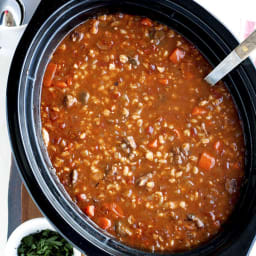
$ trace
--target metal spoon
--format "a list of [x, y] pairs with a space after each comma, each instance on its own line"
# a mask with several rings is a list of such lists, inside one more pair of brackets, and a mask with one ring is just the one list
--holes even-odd
[[251, 52], [256, 49], [256, 30], [253, 32], [240, 44], [225, 58], [204, 78], [209, 84], [213, 86], [214, 85], [220, 80], [237, 66], [244, 60], [248, 57]]

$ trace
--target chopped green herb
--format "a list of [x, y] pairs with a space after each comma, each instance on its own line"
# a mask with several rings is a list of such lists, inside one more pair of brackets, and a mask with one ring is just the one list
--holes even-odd
[[43, 231], [29, 235], [23, 238], [19, 247], [18, 248], [18, 256], [73, 256], [73, 247], [63, 238], [56, 232], [47, 229]]

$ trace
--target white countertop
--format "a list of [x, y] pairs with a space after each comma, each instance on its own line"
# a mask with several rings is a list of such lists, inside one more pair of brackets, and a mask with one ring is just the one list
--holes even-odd
[[[10, 170], [11, 156], [11, 151], [8, 136], [6, 120], [6, 87], [8, 75], [8, 72], [14, 50], [19, 39], [22, 33], [23, 28], [17, 28], [5, 30], [0, 27], [0, 45], [3, 49], [0, 49], [0, 136], [1, 140], [0, 145], [0, 200], [1, 204], [0, 217], [0, 256], [4, 249], [6, 242], [8, 218], [8, 209], [7, 205], [8, 199], [8, 186]], [[232, 1], [216, 0], [195, 0], [212, 13], [229, 28], [232, 32], [240, 41], [243, 39], [245, 32], [246, 21], [256, 21], [256, 16], [255, 12], [256, 8], [256, 0], [236, 0]], [[255, 245], [250, 254], [251, 256], [256, 255], [256, 247]]]

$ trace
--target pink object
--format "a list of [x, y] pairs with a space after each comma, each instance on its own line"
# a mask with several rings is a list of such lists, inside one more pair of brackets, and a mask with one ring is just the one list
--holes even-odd
[[252, 21], [246, 21], [245, 25], [244, 38], [248, 37], [254, 30], [256, 26], [256, 22]]
[[[241, 21], [241, 25], [240, 38], [243, 40], [247, 37], [255, 30], [256, 30], [256, 21], [242, 20]], [[253, 60], [254, 65], [256, 66], [256, 53], [253, 53], [250, 55], [252, 60]]]

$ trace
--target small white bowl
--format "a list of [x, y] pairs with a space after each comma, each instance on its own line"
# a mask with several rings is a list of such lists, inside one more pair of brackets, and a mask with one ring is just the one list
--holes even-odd
[[[23, 238], [28, 235], [31, 234], [42, 231], [42, 230], [49, 229], [55, 231], [56, 231], [53, 227], [47, 220], [46, 218], [36, 218], [25, 222], [16, 228], [9, 238], [6, 245], [5, 252], [5, 256], [17, 256], [17, 249], [19, 246], [22, 239]], [[77, 249], [73, 248], [74, 252], [74, 256], [81, 256], [81, 254]]]

